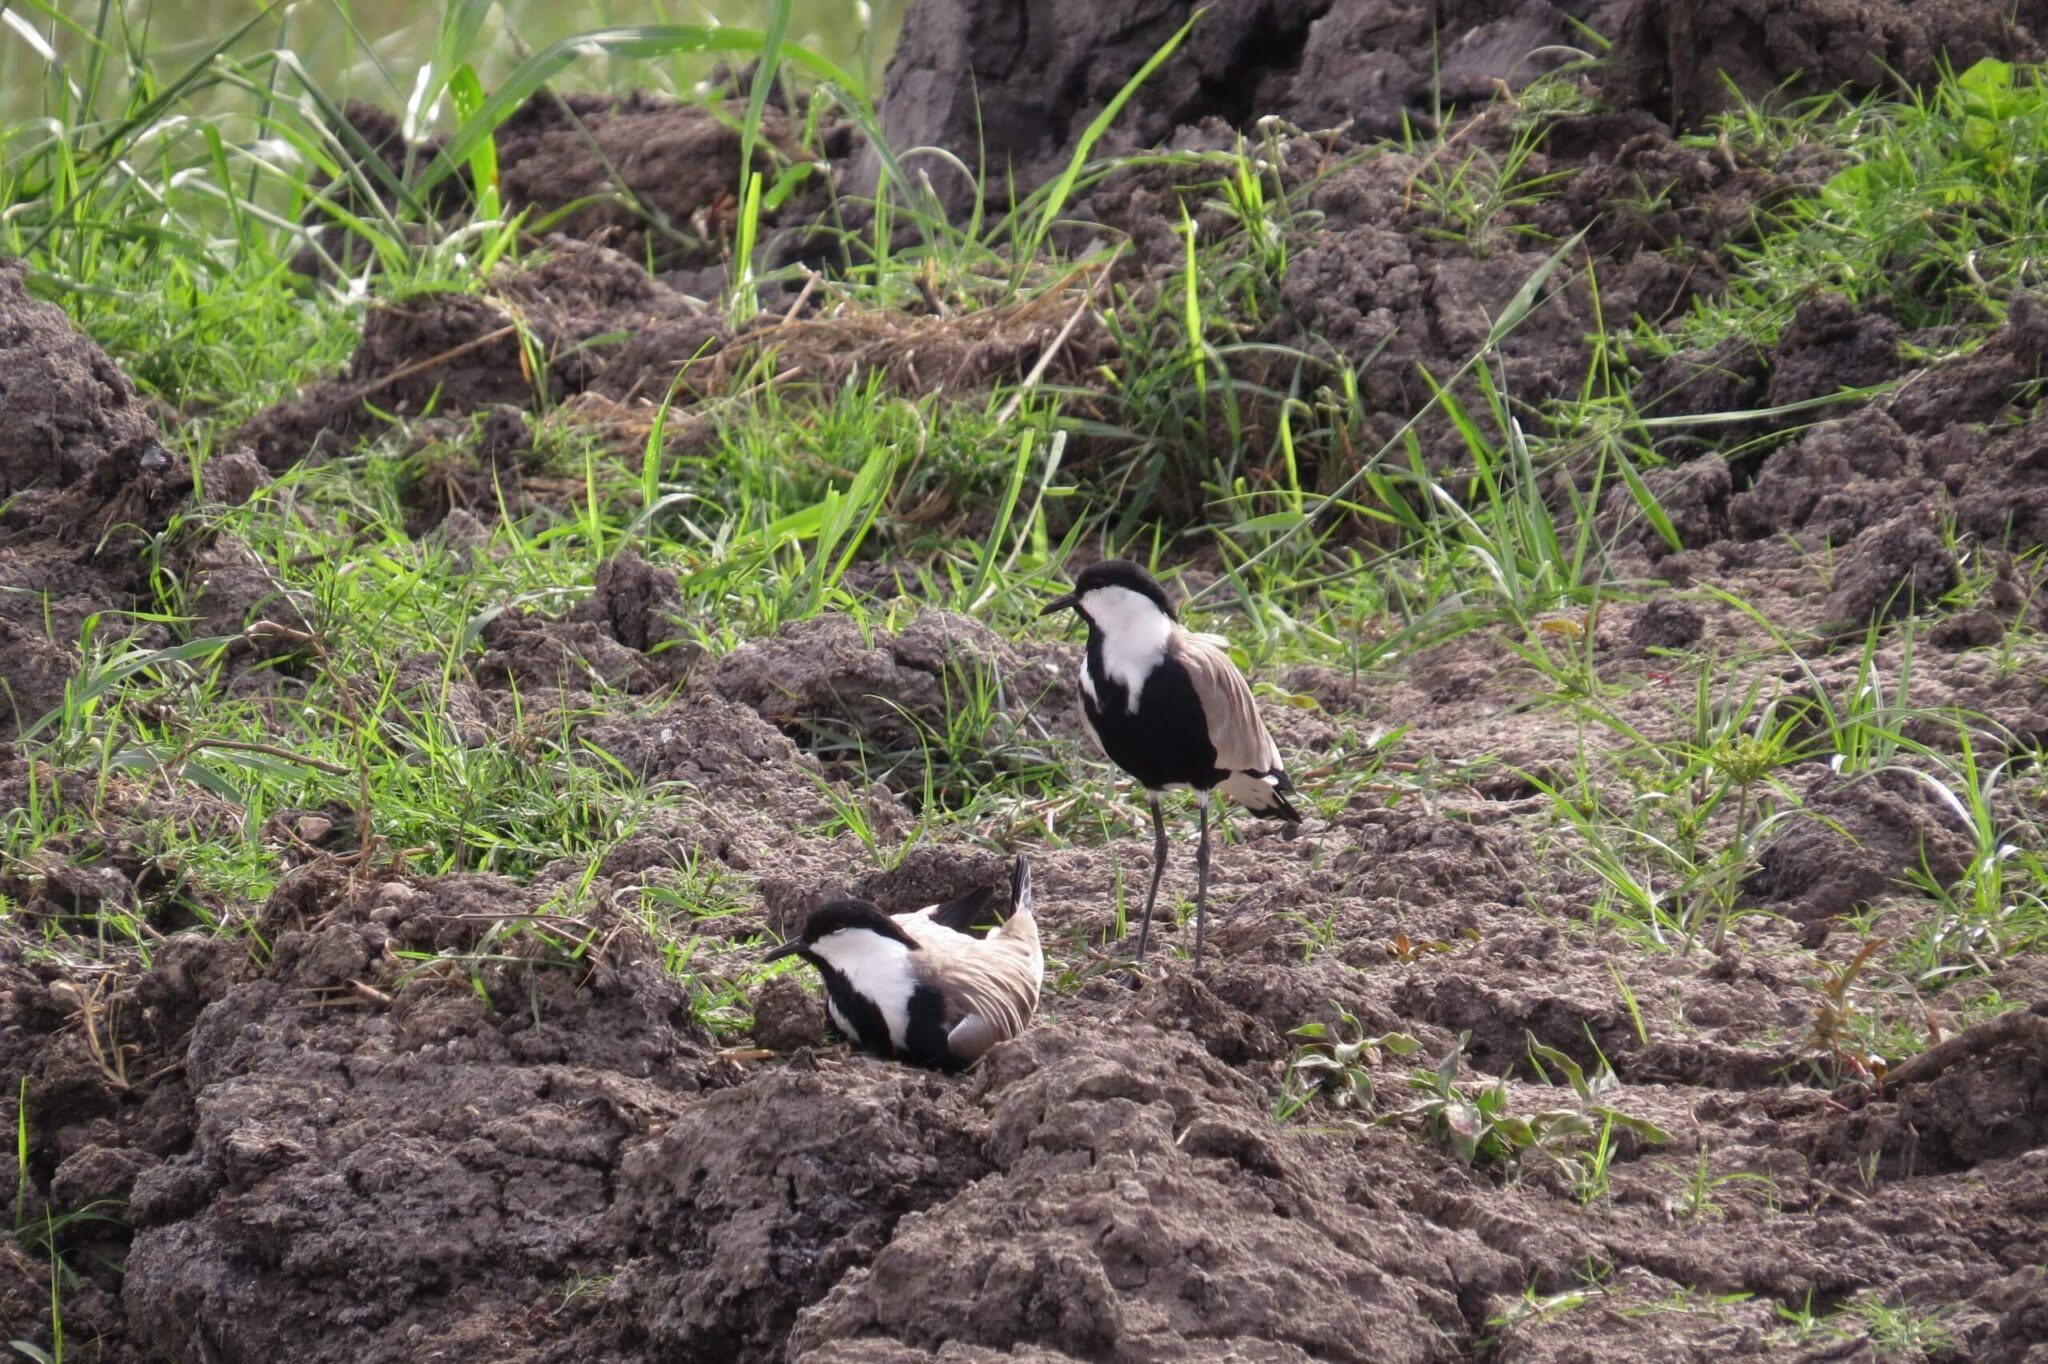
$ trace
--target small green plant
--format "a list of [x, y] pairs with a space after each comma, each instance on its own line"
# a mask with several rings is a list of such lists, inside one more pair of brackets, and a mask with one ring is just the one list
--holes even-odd
[[1810, 1292], [1800, 1305], [1779, 1304], [1775, 1310], [1783, 1326], [1775, 1333], [1784, 1343], [1803, 1344], [1817, 1340], [1866, 1341], [1880, 1356], [1921, 1357], [1953, 1348], [1955, 1340], [1942, 1320], [1953, 1310], [1946, 1306], [1928, 1309], [1888, 1304], [1875, 1293], [1860, 1294], [1832, 1312], [1816, 1310]]
[[1599, 1296], [1597, 1290], [1584, 1288], [1569, 1289], [1544, 1295], [1532, 1284], [1505, 1311], [1487, 1319], [1487, 1326], [1496, 1330], [1506, 1330], [1528, 1323], [1544, 1323], [1585, 1306]]
[[1881, 938], [1867, 938], [1848, 961], [1831, 965], [1818, 982], [1820, 1001], [1816, 1006], [1809, 1041], [1820, 1053], [1824, 1079], [1831, 1089], [1850, 1081], [1869, 1084], [1881, 1083], [1885, 1060], [1859, 1045], [1865, 1033], [1865, 1010], [1854, 988], [1859, 978], [1872, 969], [1875, 955], [1885, 942]]
[[23, 1074], [19, 1083], [17, 1111], [17, 1188], [13, 1222], [17, 1236], [23, 1228], [29, 1187], [30, 1150], [28, 1088], [28, 1076]]
[[1339, 1023], [1335, 1029], [1318, 1021], [1292, 1029], [1288, 1035], [1301, 1043], [1284, 1076], [1282, 1093], [1274, 1108], [1274, 1120], [1283, 1122], [1298, 1116], [1314, 1099], [1321, 1098], [1338, 1110], [1368, 1111], [1376, 1094], [1370, 1068], [1381, 1061], [1383, 1054], [1402, 1058], [1418, 1051], [1421, 1044], [1407, 1033], [1391, 1032], [1368, 1037], [1358, 1019], [1346, 1010], [1338, 1009]]
[[1726, 1319], [1728, 1309], [1751, 1301], [1755, 1295], [1745, 1291], [1717, 1294], [1697, 1289], [1678, 1288], [1663, 1298], [1617, 1309], [1619, 1316], [1631, 1319], [1652, 1318], [1665, 1315], [1689, 1316], [1695, 1313], [1704, 1313], [1717, 1320]]
[[[1537, 1160], [1563, 1172], [1569, 1180], [1584, 1180], [1585, 1168], [1570, 1148], [1580, 1141], [1596, 1140], [1595, 1116], [1606, 1122], [1610, 1141], [1613, 1127], [1631, 1128], [1650, 1141], [1667, 1139], [1655, 1126], [1598, 1103], [1582, 1109], [1548, 1109], [1525, 1115], [1512, 1112], [1506, 1082], [1497, 1080], [1468, 1092], [1458, 1084], [1466, 1039], [1465, 1034], [1436, 1067], [1411, 1073], [1406, 1085], [1424, 1096], [1405, 1109], [1378, 1119], [1412, 1126], [1448, 1147], [1463, 1163], [1509, 1168]], [[1532, 1057], [1539, 1053], [1565, 1070], [1582, 1102], [1595, 1092], [1581, 1069], [1557, 1052], [1532, 1044]], [[1613, 1150], [1602, 1158], [1602, 1171]]]
[[1404, 965], [1413, 964], [1431, 955], [1448, 954], [1456, 951], [1456, 944], [1439, 939], [1413, 939], [1405, 932], [1397, 932], [1393, 938], [1387, 941], [1385, 949], [1389, 958]]
[[2011, 760], [1982, 764], [1968, 727], [1958, 727], [1956, 756], [1925, 755], [1932, 772], [1921, 766], [1899, 766], [1896, 770], [1913, 774], [1957, 819], [1973, 845], [1970, 859], [1959, 878], [1946, 883], [1922, 866], [1906, 874], [1934, 905], [1935, 913], [1904, 947], [1901, 966], [1924, 989], [1971, 975], [1991, 973], [2010, 956], [2048, 940], [2048, 857], [2042, 854], [2035, 822], [2005, 815], [2003, 792]]
[[1621, 973], [1618, 964], [1611, 959], [1607, 963], [1608, 971], [1629, 1018], [1638, 1044], [1645, 1047], [1649, 1045], [1648, 1031], [1635, 993]]
[[561, 1302], [565, 1306], [581, 1298], [602, 1296], [610, 1290], [617, 1276], [611, 1273], [576, 1271], [572, 1273], [563, 1289]]
[[1434, 1069], [1416, 1072], [1408, 1078], [1408, 1087], [1425, 1096], [1389, 1119], [1412, 1124], [1427, 1136], [1448, 1147], [1463, 1164], [1509, 1165], [1546, 1139], [1587, 1135], [1591, 1127], [1575, 1114], [1538, 1115], [1537, 1119], [1509, 1115], [1507, 1088], [1500, 1082], [1482, 1086], [1469, 1096], [1455, 1084], [1463, 1062], [1463, 1037]]
[[1695, 1162], [1684, 1171], [1677, 1191], [1665, 1200], [1665, 1212], [1675, 1221], [1688, 1223], [1718, 1219], [1724, 1211], [1714, 1197], [1715, 1192], [1728, 1187], [1753, 1184], [1761, 1187], [1769, 1197], [1776, 1187], [1770, 1175], [1747, 1171], [1713, 1172], [1710, 1151], [1703, 1146], [1696, 1153]]
[[[1700, 670], [1684, 738], [1659, 742], [1610, 707], [1585, 700], [1578, 707], [1582, 738], [1575, 764], [1567, 773], [1523, 774], [1551, 803], [1553, 814], [1577, 836], [1571, 856], [1599, 879], [1605, 892], [1592, 908], [1594, 922], [1614, 925], [1662, 950], [1723, 949], [1734, 923], [1758, 911], [1743, 903], [1743, 885], [1767, 846], [1790, 821], [1801, 816], [1799, 795], [1780, 773], [1802, 759], [1800, 713], [1765, 696], [1763, 681], [1739, 679], [1711, 667]], [[1621, 743], [1596, 761], [1592, 745], [1610, 735]]]
[[29, 1340], [14, 1338], [7, 1342], [9, 1348], [38, 1364], [60, 1364], [66, 1354], [62, 1296], [67, 1283], [76, 1286], [76, 1275], [64, 1260], [63, 1239], [68, 1229], [87, 1223], [121, 1224], [112, 1201], [95, 1202], [77, 1210], [61, 1214], [45, 1209], [39, 1222], [28, 1214], [30, 1141], [28, 1123], [28, 1079], [24, 1076], [19, 1085], [17, 1119], [17, 1150], [18, 1178], [13, 1233], [16, 1243], [47, 1261], [49, 1281], [48, 1316], [49, 1345], [46, 1349]]
[[1339, 906], [1334, 905], [1321, 915], [1291, 912], [1283, 916], [1287, 921], [1295, 924], [1303, 932], [1302, 959], [1305, 963], [1320, 953], [1335, 950], [1339, 942]]
[[1574, 1162], [1566, 1171], [1571, 1194], [1582, 1207], [1611, 1195], [1611, 1166], [1617, 1152], [1614, 1114], [1603, 1115], [1597, 1136], [1586, 1155]]

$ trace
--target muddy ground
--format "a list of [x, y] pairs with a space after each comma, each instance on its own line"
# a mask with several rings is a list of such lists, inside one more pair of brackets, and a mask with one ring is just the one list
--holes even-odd
[[[439, 703], [470, 743], [493, 743], [539, 695], [557, 696], [583, 738], [683, 799], [595, 868], [560, 863], [527, 882], [360, 867], [303, 838], [278, 841], [291, 870], [267, 904], [217, 906], [251, 921], [269, 955], [164, 918], [147, 971], [117, 957], [85, 973], [12, 950], [0, 956], [0, 1112], [25, 1077], [27, 1166], [0, 1154], [20, 1226], [69, 1213], [63, 1319], [72, 1358], [118, 1360], [1360, 1361], [1872, 1357], [1883, 1340], [1791, 1330], [1784, 1315], [1870, 1299], [1941, 1315], [1937, 1358], [2048, 1359], [2048, 961], [2021, 957], [1923, 1003], [1902, 1025], [1947, 1038], [1972, 997], [1993, 989], [2023, 1011], [1881, 1092], [1843, 1080], [1814, 1022], [1866, 932], [1905, 936], [1928, 911], [1901, 878], [1959, 873], [1969, 847], [1948, 809], [1912, 778], [1840, 778], [1820, 759], [1781, 774], [1811, 810], [1757, 860], [1739, 950], [1657, 954], [1589, 920], [1599, 895], [1527, 774], [1565, 771], [1586, 737], [1486, 631], [1364, 677], [1300, 666], [1269, 679], [1312, 705], [1268, 709], [1284, 753], [1313, 796], [1398, 726], [1387, 783], [1352, 784], [1293, 831], [1238, 821], [1217, 854], [1211, 969], [1115, 970], [1111, 889], [1148, 874], [1142, 830], [1045, 848], [1006, 829], [942, 829], [885, 871], [829, 819], [823, 780], [896, 840], [914, 827], [916, 791], [854, 785], [819, 736], [854, 732], [891, 747], [977, 670], [1004, 676], [1003, 732], [1078, 760], [1071, 642], [999, 639], [978, 621], [931, 610], [875, 637], [828, 615], [711, 660], [676, 645], [674, 570], [621, 557], [560, 617], [514, 609], [491, 624]], [[258, 419], [195, 480], [158, 446], [157, 414], [102, 353], [0, 270], [0, 732], [12, 737], [61, 703], [84, 619], [147, 602], [152, 568], [184, 574], [206, 634], [284, 610], [225, 538], [159, 534], [194, 497], [238, 502], [278, 470], [340, 450], [384, 412], [489, 415], [474, 446], [416, 493], [414, 530], [450, 542], [531, 488], [531, 408], [629, 424], [691, 358], [681, 411], [728, 391], [764, 346], [817, 379], [880, 366], [904, 392], [978, 392], [1030, 369], [1065, 310], [847, 321], [789, 314], [736, 334], [716, 306], [717, 256], [628, 214], [592, 210], [484, 295], [395, 300], [373, 312], [349, 369]], [[1628, 720], [1655, 739], [1683, 733], [1700, 659], [1744, 657], [1743, 677], [1853, 691], [1862, 629], [1982, 579], [1979, 597], [1916, 633], [1913, 701], [1985, 715], [2015, 755], [2048, 742], [2047, 620], [2026, 553], [2048, 541], [2048, 428], [2036, 415], [2048, 306], [2025, 299], [1976, 355], [1918, 370], [1896, 323], [1817, 298], [1773, 346], [1679, 359], [1637, 385], [1648, 411], [1747, 409], [1906, 376], [1909, 382], [1736, 462], [1680, 446], [1656, 483], [1685, 546], [1676, 553], [1613, 506], [1624, 576], [1653, 586], [1595, 621], [1592, 658]], [[1673, 140], [1722, 97], [1715, 64], [1753, 93], [1925, 79], [1939, 56], [2039, 55], [2042, 6], [1849, 0], [1674, 5], [1241, 0], [1133, 103], [1119, 137], [1210, 146], [1264, 114], [1347, 131], [1278, 144], [1293, 174], [1427, 110], [1428, 34], [1442, 35], [1444, 80], [1478, 94], [1588, 23], [1617, 38], [1601, 111], [1558, 121], [1536, 154], [1565, 187], [1524, 217], [1553, 237], [1588, 229], [1606, 314], [1668, 318], [1719, 283], [1760, 208], [1817, 182], [1829, 164], [1752, 165]], [[904, 910], [1002, 879], [1003, 849], [1030, 854], [1055, 977], [1035, 1027], [956, 1079], [855, 1058], [824, 1039], [818, 1003], [785, 979], [757, 991], [752, 1041], [710, 1033], [631, 905], [708, 857], [745, 890], [743, 908], [700, 929], [715, 973], [841, 889]], [[1388, 153], [1315, 183], [1322, 231], [1293, 261], [1272, 337], [1363, 359], [1369, 434], [1386, 435], [1426, 397], [1416, 366], [1455, 366], [1548, 247], [1501, 225], [1451, 241], [1411, 201], [1417, 158]], [[1024, 26], [1006, 5], [922, 0], [887, 81], [893, 135], [960, 146], [964, 91], [979, 89], [990, 149], [1037, 177], [1191, 7], [1169, 0], [1052, 5]], [[1456, 1045], [1526, 1113], [1575, 1105], [1529, 1065], [1531, 1039], [1618, 1076], [1606, 1101], [1670, 1137], [1620, 1136], [1607, 1197], [1581, 1202], [1563, 1166], [1472, 1167], [1411, 1126], [1272, 1119], [1297, 1027], [1343, 1013], [1422, 1047], [1372, 1064], [1382, 1112], [1415, 1098], [1403, 1077]], [[57, 785], [100, 812], [97, 831], [0, 877], [17, 925], [82, 924], [103, 900], [155, 911], [162, 876], [123, 833], [161, 818], [232, 830], [236, 813], [205, 792], [63, 770], [0, 746], [0, 801]], [[572, 110], [668, 223], [715, 225], [739, 152], [698, 114], [638, 99]], [[1592, 299], [1576, 284], [1504, 344], [1510, 390], [1536, 404], [1582, 374]], [[535, 108], [500, 144], [510, 197], [564, 203], [601, 172], [558, 110]], [[1131, 236], [1130, 279], [1178, 266], [1170, 183], [1131, 175], [1093, 191], [1086, 212]], [[0, 1251], [0, 1336], [49, 1343], [49, 1267], [10, 1239]], [[1067, 383], [1109, 354], [1093, 318], [1061, 354]], [[547, 358], [524, 373], [514, 313]], [[1878, 649], [1888, 677], [1907, 662], [1898, 631]], [[1184, 841], [1166, 891], [1193, 892]], [[1797, 644], [1795, 660], [1732, 597]]]

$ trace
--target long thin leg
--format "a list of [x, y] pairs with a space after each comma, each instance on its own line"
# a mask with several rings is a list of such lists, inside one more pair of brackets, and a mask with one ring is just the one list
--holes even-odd
[[1200, 836], [1198, 854], [1197, 922], [1194, 959], [1194, 968], [1199, 971], [1202, 961], [1204, 940], [1206, 896], [1210, 862], [1209, 791], [1198, 792], [1198, 805]]
[[1155, 833], [1154, 866], [1142, 921], [1139, 941], [1135, 960], [1143, 961], [1148, 944], [1149, 927], [1168, 849], [1168, 842], [1157, 793], [1150, 795], [1150, 811]]

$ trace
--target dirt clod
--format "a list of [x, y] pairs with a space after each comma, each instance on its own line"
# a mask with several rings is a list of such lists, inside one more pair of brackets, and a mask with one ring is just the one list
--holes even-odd
[[782, 976], [768, 982], [756, 994], [753, 1001], [754, 1016], [753, 1037], [760, 1046], [776, 1052], [790, 1052], [821, 1041], [826, 1020], [822, 1000], [806, 991], [794, 977]]
[[1960, 71], [1984, 56], [2038, 61], [2044, 16], [2039, 6], [1962, 3], [1926, 4], [1903, 0], [1747, 0], [1710, 4], [1684, 0], [1680, 3], [1642, 3], [1630, 6], [1617, 32], [1607, 84], [1610, 95], [1689, 125], [1730, 107], [1734, 91], [1791, 98], [1839, 89], [1880, 90], [1898, 81], [1920, 86], [1932, 81], [1945, 61]]
[[1910, 871], [1922, 870], [1946, 884], [1960, 875], [1968, 851], [1953, 821], [1920, 784], [1900, 773], [1826, 781], [1808, 793], [1807, 804], [1815, 818], [1800, 821], [1762, 855], [1759, 868], [1747, 888], [1804, 923], [1848, 914], [1875, 901]]
[[1669, 600], [1658, 600], [1650, 603], [1637, 615], [1629, 630], [1629, 641], [1640, 649], [1682, 649], [1697, 643], [1705, 633], [1705, 621], [1700, 611], [1684, 602]]
[[789, 625], [777, 637], [748, 643], [722, 659], [707, 680], [720, 695], [750, 707], [802, 744], [828, 754], [843, 736], [857, 732], [869, 750], [915, 752], [927, 734], [942, 743], [955, 731], [955, 717], [993, 699], [994, 720], [1021, 725], [1042, 716], [1047, 723], [1071, 724], [1071, 683], [1065, 671], [1048, 658], [1025, 659], [977, 620], [949, 612], [926, 609], [897, 634], [866, 633], [844, 617], [822, 617]]
[[139, 606], [148, 581], [137, 550], [148, 535], [161, 530], [191, 489], [190, 471], [159, 444], [157, 426], [128, 378], [54, 306], [29, 298], [20, 264], [0, 261], [0, 737], [9, 737], [56, 705], [76, 664], [72, 649], [88, 616], [103, 615], [102, 637], [131, 628], [115, 614]]
[[1908, 512], [1863, 532], [1848, 547], [1837, 568], [1835, 586], [1823, 606], [1822, 629], [1860, 633], [1869, 624], [1933, 605], [1960, 582], [1960, 569], [1937, 524], [1924, 512]]
[[[719, 262], [739, 221], [734, 188], [741, 183], [739, 111], [705, 109], [638, 92], [623, 98], [543, 93], [527, 101], [496, 131], [501, 183], [509, 208], [554, 218], [557, 231], [609, 247], [634, 260], [652, 259], [659, 270], [691, 270]], [[771, 106], [766, 115], [756, 166], [771, 175], [775, 148], [792, 151], [787, 115]], [[764, 218], [771, 232], [779, 216], [795, 219], [818, 206], [814, 190]]]
[[679, 601], [673, 572], [659, 573], [629, 549], [598, 566], [592, 595], [557, 619], [526, 610], [512, 611], [488, 623], [482, 634], [487, 649], [475, 672], [483, 686], [586, 691], [617, 689], [637, 694], [655, 691], [679, 681], [694, 661], [697, 651], [682, 640], [675, 620]]

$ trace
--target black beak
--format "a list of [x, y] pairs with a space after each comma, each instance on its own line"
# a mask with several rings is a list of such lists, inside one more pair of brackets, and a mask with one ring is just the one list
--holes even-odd
[[1045, 605], [1040, 612], [1041, 617], [1052, 614], [1057, 611], [1074, 608], [1078, 605], [1079, 593], [1070, 592]]
[[800, 953], [804, 950], [805, 944], [801, 938], [793, 938], [767, 953], [761, 959], [763, 964], [771, 963], [786, 957]]

